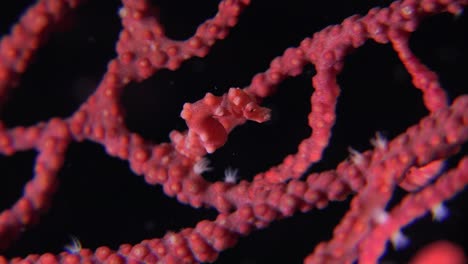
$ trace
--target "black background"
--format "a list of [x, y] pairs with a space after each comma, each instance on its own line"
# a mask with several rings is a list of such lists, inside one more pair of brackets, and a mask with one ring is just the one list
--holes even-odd
[[[183, 103], [198, 101], [207, 91], [219, 95], [231, 88], [248, 86], [253, 74], [266, 70], [272, 59], [291, 46], [297, 46], [302, 39], [329, 25], [339, 23], [345, 18], [354, 14], [365, 14], [371, 7], [388, 5], [391, 1], [320, 1], [296, 1], [292, 4], [263, 0], [254, 2], [244, 12], [226, 40], [218, 42], [207, 57], [187, 60], [178, 71], [163, 70], [141, 83], [130, 83], [121, 100], [127, 113], [126, 122], [129, 129], [154, 142], [167, 141], [171, 129], [185, 130], [185, 124], [178, 116]], [[59, 176], [61, 185], [53, 200], [51, 210], [42, 217], [40, 224], [27, 230], [19, 241], [4, 253], [7, 257], [24, 256], [30, 253], [61, 252], [73, 234], [79, 238], [84, 247], [94, 249], [103, 244], [115, 249], [122, 243], [136, 243], [146, 238], [160, 237], [170, 230], [174, 231], [193, 226], [201, 219], [214, 219], [216, 212], [210, 209], [193, 209], [165, 196], [159, 187], [150, 186], [129, 170], [127, 162], [109, 157], [101, 146], [91, 142], [72, 143]], [[114, 49], [120, 27], [117, 11], [120, 5], [118, 1], [90, 1], [66, 20], [40, 51], [3, 108], [0, 117], [8, 127], [28, 126], [55, 116], [68, 117], [92, 93], [106, 69], [107, 62], [116, 56]], [[338, 81], [342, 88], [332, 140], [322, 162], [313, 167], [314, 172], [333, 168], [348, 155], [348, 145], [360, 151], [370, 148], [369, 139], [379, 130], [392, 139], [426, 114], [419, 91], [412, 86], [410, 77], [390, 46], [368, 42], [348, 57]], [[225, 146], [209, 157], [215, 170], [205, 175], [211, 181], [222, 180], [225, 167], [238, 168], [241, 179], [247, 179], [281, 161], [285, 155], [296, 152], [297, 144], [311, 132], [306, 123], [310, 107], [311, 79], [315, 72], [313, 66], [307, 66], [302, 75], [285, 81], [280, 85], [278, 94], [263, 103], [272, 109], [272, 120], [264, 124], [249, 123], [234, 130]], [[300, 263], [319, 241], [330, 240], [333, 229], [349, 206], [349, 201], [332, 204], [323, 210], [316, 210], [274, 223], [267, 229], [254, 232], [249, 237], [240, 239], [237, 246], [222, 253], [217, 263]], [[445, 14], [424, 20], [411, 39], [411, 48], [423, 62], [439, 74], [441, 82], [452, 99], [466, 92], [467, 83], [468, 39], [467, 15], [455, 17]], [[447, 203], [451, 216], [441, 223], [434, 223], [429, 215], [402, 231], [412, 240], [408, 248], [395, 252], [390, 246], [383, 260], [387, 263], [404, 263], [421, 247], [435, 240], [448, 239], [463, 245], [468, 253], [468, 233], [467, 194], [463, 193]], [[160, 7], [160, 16], [169, 37], [182, 40], [192, 35], [197, 25], [215, 14], [218, 1], [173, 1], [152, 1]], [[36, 152], [27, 150], [9, 157], [0, 156], [0, 210], [10, 207], [21, 195], [23, 186], [31, 176]], [[0, 4], [0, 35], [6, 34], [31, 1], [10, 1], [9, 5]], [[398, 190], [393, 203], [404, 193]]]

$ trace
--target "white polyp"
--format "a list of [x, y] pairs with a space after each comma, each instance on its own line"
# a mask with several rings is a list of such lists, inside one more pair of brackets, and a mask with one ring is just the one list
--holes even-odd
[[212, 167], [209, 167], [210, 162], [209, 159], [205, 158], [203, 158], [199, 160], [193, 165], [193, 171], [197, 174], [201, 174], [205, 172], [213, 170], [212, 169]]
[[175, 234], [173, 233], [171, 233], [168, 235], [168, 239], [169, 243], [174, 245], [175, 243], [176, 245], [177, 239], [177, 238]]
[[352, 162], [356, 165], [363, 165], [364, 163], [364, 158], [362, 154], [356, 150], [351, 147], [349, 147], [348, 150], [350, 154], [350, 158]]
[[372, 138], [370, 141], [373, 146], [378, 149], [383, 150], [387, 148], [388, 141], [387, 140], [380, 132], [376, 132], [375, 138]]
[[374, 221], [379, 224], [382, 224], [388, 221], [389, 217], [389, 215], [386, 211], [382, 210], [377, 210], [374, 214]]
[[395, 249], [398, 250], [402, 249], [408, 246], [410, 242], [410, 240], [399, 230], [392, 234], [391, 239], [392, 244]]
[[238, 169], [234, 169], [230, 167], [227, 167], [224, 172], [225, 175], [224, 180], [227, 183], [236, 183], [238, 179]]
[[82, 248], [82, 245], [78, 238], [75, 236], [71, 235], [70, 237], [73, 243], [65, 245], [64, 248], [66, 251], [72, 254], [75, 254], [80, 252]]
[[442, 203], [440, 203], [432, 207], [431, 211], [432, 215], [432, 219], [436, 221], [440, 222], [444, 220], [448, 217], [449, 213], [449, 211], [447, 207]]
[[126, 8], [125, 7], [121, 7], [118, 11], [118, 13], [121, 19], [122, 17], [122, 19], [125, 18], [128, 14], [128, 12]]

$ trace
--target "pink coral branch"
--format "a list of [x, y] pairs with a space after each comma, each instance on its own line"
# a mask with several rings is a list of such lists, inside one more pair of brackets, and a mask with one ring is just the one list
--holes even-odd
[[[41, 215], [47, 212], [58, 185], [57, 175], [65, 163], [65, 154], [72, 142], [92, 141], [104, 147], [108, 155], [128, 161], [132, 171], [151, 185], [161, 185], [165, 194], [195, 208], [210, 207], [219, 212], [215, 220], [202, 220], [195, 227], [167, 233], [163, 238], [150, 238], [134, 245], [125, 244], [115, 251], [105, 246], [93, 250], [81, 249], [56, 255], [50, 253], [28, 255], [24, 260], [41, 263], [127, 263], [191, 263], [216, 261], [219, 253], [235, 245], [240, 236], [247, 236], [254, 230], [265, 228], [277, 220], [291, 217], [298, 212], [308, 212], [315, 208], [324, 208], [332, 201], [341, 201], [354, 194], [350, 208], [336, 227], [330, 241], [320, 243], [304, 261], [308, 263], [352, 263], [357, 260], [367, 263], [374, 263], [385, 252], [385, 244], [400, 229], [432, 208], [460, 192], [467, 183], [466, 154], [455, 169], [443, 173], [444, 160], [457, 155], [468, 139], [468, 96], [458, 96], [451, 104], [435, 73], [422, 63], [410, 50], [409, 39], [424, 17], [445, 12], [460, 15], [467, 0], [440, 1], [428, 0], [417, 1], [411, 0], [393, 2], [388, 8], [374, 8], [363, 17], [355, 16], [345, 19], [341, 24], [328, 27], [301, 41], [299, 46], [286, 49], [282, 55], [274, 58], [266, 71], [256, 74], [249, 85], [243, 88], [232, 87], [226, 94], [217, 96], [209, 92], [197, 102], [184, 104], [180, 116], [186, 123], [188, 131], [170, 131], [170, 143], [156, 144], [129, 129], [125, 122], [125, 110], [120, 100], [130, 84], [145, 81], [164, 69], [175, 71], [190, 58], [207, 56], [216, 42], [227, 37], [229, 30], [237, 24], [244, 9], [250, 4], [250, 0], [225, 0], [220, 2], [215, 16], [201, 24], [192, 36], [183, 41], [173, 40], [166, 35], [156, 7], [147, 0], [125, 0], [118, 13], [123, 27], [116, 45], [117, 56], [108, 62], [107, 69], [93, 94], [69, 117], [52, 119], [28, 127], [20, 126], [9, 128], [0, 123], [0, 153], [10, 156], [31, 148], [38, 152], [34, 167], [34, 177], [25, 185], [23, 194], [12, 207], [0, 212], [0, 248], [5, 249], [20, 237], [23, 230], [37, 224]], [[345, 57], [363, 45], [369, 39], [381, 44], [390, 43], [413, 80], [414, 86], [421, 91], [424, 104], [430, 113], [418, 123], [388, 142], [379, 136], [373, 141], [374, 149], [362, 153], [352, 150], [351, 159], [343, 161], [334, 169], [320, 173], [308, 173], [311, 167], [322, 160], [324, 151], [330, 144], [340, 89], [337, 79], [345, 64]], [[249, 120], [264, 124], [275, 114], [262, 103], [277, 92], [279, 84], [302, 73], [307, 65], [315, 65], [316, 73], [312, 79], [311, 109], [307, 122], [313, 132], [297, 146], [297, 153], [289, 155], [278, 165], [255, 175], [251, 181], [209, 182], [201, 175], [206, 168], [204, 157], [217, 151], [229, 141], [229, 134]], [[0, 102], [6, 102], [10, 91], [17, 86], [35, 54], [67, 15], [77, 10], [84, 1], [40, 0], [27, 11], [0, 42]], [[387, 212], [387, 206], [399, 186], [409, 192], [399, 205]], [[0, 264], [7, 263], [7, 259], [0, 256]]]

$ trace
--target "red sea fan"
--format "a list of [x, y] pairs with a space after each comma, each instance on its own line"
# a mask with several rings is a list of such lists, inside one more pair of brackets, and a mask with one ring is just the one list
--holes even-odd
[[[83, 245], [80, 258], [96, 261], [139, 260], [154, 263], [158, 257], [167, 262], [214, 260], [215, 250], [233, 246], [236, 235], [241, 234], [235, 247], [220, 253], [217, 263], [300, 263], [313, 251], [316, 263], [329, 263], [373, 259], [383, 236], [395, 237], [394, 225], [406, 225], [404, 214], [411, 211], [415, 220], [419, 210], [447, 208], [448, 216], [440, 222], [433, 221], [430, 214], [401, 231], [410, 241], [406, 248], [395, 251], [388, 243], [382, 261], [406, 262], [416, 251], [432, 241], [446, 239], [465, 245], [466, 200], [464, 192], [437, 208], [423, 202], [428, 199], [450, 197], [465, 187], [463, 181], [441, 182], [447, 192], [423, 193], [429, 181], [458, 166], [466, 175], [466, 146], [466, 114], [461, 116], [461, 124], [440, 138], [429, 133], [443, 127], [443, 122], [418, 134], [415, 128], [406, 133], [416, 133], [423, 142], [430, 135], [431, 148], [421, 143], [414, 162], [421, 166], [439, 158], [450, 158], [444, 163], [431, 163], [423, 169], [395, 164], [393, 170], [405, 176], [385, 185], [396, 187], [375, 197], [371, 191], [381, 184], [349, 178], [346, 186], [327, 180], [312, 182], [317, 173], [335, 169], [343, 161], [350, 166], [366, 166], [371, 148], [390, 156], [386, 144], [375, 140], [376, 131], [390, 141], [429, 114], [428, 109], [443, 112], [445, 101], [438, 91], [408, 73], [408, 67], [414, 75], [436, 79], [429, 69], [436, 73], [450, 103], [466, 92], [466, 61], [467, 32], [466, 17], [459, 8], [465, 1], [410, 1], [393, 3], [390, 9], [398, 7], [404, 19], [419, 18], [403, 27], [411, 32], [408, 47], [427, 68], [411, 59], [387, 25], [401, 25], [401, 21], [375, 8], [368, 16], [374, 16], [365, 28], [355, 28], [355, 38], [347, 41], [351, 46], [332, 46], [333, 53], [324, 53], [341, 35], [333, 33], [334, 24], [352, 25], [358, 18], [346, 18], [356, 14], [363, 16], [373, 7], [387, 8], [391, 3], [364, 2], [358, 5], [338, 2], [314, 3], [299, 1], [292, 6], [256, 0], [246, 7], [247, 1], [223, 1], [225, 5], [240, 3], [242, 7], [218, 16], [228, 17], [239, 12], [239, 22], [229, 31], [215, 31], [216, 44], [204, 39], [187, 42], [188, 51], [177, 53], [168, 47], [158, 27], [152, 27], [152, 35], [138, 39], [121, 34], [122, 21], [127, 30], [143, 18], [156, 18], [164, 27], [165, 36], [177, 40], [185, 40], [193, 35], [198, 25], [217, 14], [217, 3], [196, 3], [153, 1], [123, 1], [127, 8], [117, 1], [86, 1], [75, 9], [72, 1], [37, 1], [65, 14], [63, 18], [47, 17], [55, 22], [41, 28], [42, 18], [34, 23], [43, 36], [36, 41], [40, 47], [36, 53], [13, 53], [22, 45], [2, 39], [0, 63], [0, 70], [2, 109], [0, 177], [1, 211], [16, 206], [34, 212], [34, 202], [18, 202], [21, 195], [41, 188], [25, 186], [33, 174], [47, 174], [47, 167], [56, 164], [58, 181], [46, 186], [54, 196], [46, 198], [40, 214], [21, 219], [31, 224], [14, 231], [4, 229], [11, 217], [0, 217], [0, 245], [16, 237], [3, 255], [8, 259], [16, 257], [44, 260], [52, 255], [28, 255], [50, 252], [62, 260], [75, 260], [70, 253], [61, 253], [75, 235]], [[202, 174], [207, 183], [199, 183], [197, 178], [171, 171], [166, 182], [155, 176], [160, 174], [136, 161], [154, 158], [160, 162], [166, 156], [154, 157], [142, 150], [154, 143], [169, 142], [170, 130], [187, 130], [187, 124], [193, 133], [184, 139], [173, 133], [171, 138], [179, 152], [188, 157], [185, 162], [198, 164], [204, 151], [218, 149], [207, 156], [213, 169]], [[87, 107], [95, 114], [110, 108], [125, 116], [122, 125], [140, 136], [129, 141], [146, 147], [129, 149], [127, 155], [105, 143], [110, 132], [104, 121], [87, 121], [101, 126], [64, 125], [73, 132], [70, 140], [62, 121], [72, 116], [80, 120], [79, 110]], [[213, 116], [209, 107], [199, 103], [192, 107], [194, 115], [208, 113], [211, 119], [190, 120], [188, 112], [179, 117], [185, 102], [195, 103], [209, 93], [220, 96], [229, 92], [230, 87], [246, 87], [252, 83], [257, 87], [245, 95], [231, 89], [244, 104], [237, 112], [227, 99], [211, 99], [233, 113], [246, 113], [253, 121], [267, 121], [260, 124], [250, 121], [236, 128], [231, 127], [244, 119], [222, 119], [220, 109]], [[338, 72], [337, 80], [340, 90], [336, 108], [336, 118], [327, 113], [316, 119], [320, 110], [308, 118], [309, 111], [320, 104], [309, 101], [316, 87], [333, 79], [328, 69]], [[220, 221], [240, 207], [247, 213], [250, 205], [256, 216], [242, 225], [233, 223], [218, 228], [219, 234], [204, 234], [196, 239], [176, 237], [183, 229], [207, 224], [203, 220]], [[55, 138], [68, 137], [67, 143], [34, 136], [36, 132], [29, 132], [39, 152], [62, 150], [57, 157], [50, 156], [45, 167], [35, 149], [8, 143], [22, 137], [20, 126], [42, 128], [51, 125]], [[130, 79], [118, 92], [121, 109], [111, 108], [92, 99], [107, 80], [109, 71]], [[17, 2], [1, 9], [0, 32], [4, 36], [15, 34], [11, 27], [32, 3]], [[254, 178], [256, 174], [269, 170], [302, 148], [316, 151], [290, 169]], [[313, 145], [297, 146], [314, 131], [321, 142], [328, 129], [319, 124], [324, 120], [335, 120], [329, 143], [323, 154]], [[186, 189], [179, 193], [175, 183], [204, 189], [213, 186], [222, 190], [204, 197], [183, 195]], [[273, 96], [264, 98], [269, 83], [254, 74], [266, 71], [271, 62], [272, 69], [282, 69], [266, 77], [281, 80]], [[250, 196], [231, 196], [222, 201], [223, 193], [252, 181], [254, 188]], [[305, 56], [315, 62], [309, 65], [291, 47], [309, 48], [308, 36], [323, 44]], [[259, 203], [265, 190], [279, 184], [279, 193], [286, 196], [274, 202]], [[136, 245], [144, 239], [163, 238], [167, 255], [146, 242], [132, 249], [127, 245]], [[220, 187], [227, 169], [238, 170], [238, 183]], [[269, 121], [249, 115], [258, 104], [271, 110]], [[318, 188], [326, 186], [322, 191], [308, 195], [302, 189], [305, 181]], [[376, 33], [361, 48], [360, 30]], [[183, 251], [194, 247], [206, 244], [205, 255]], [[163, 53], [153, 52], [154, 57], [141, 57], [145, 45]], [[328, 101], [326, 94], [315, 91], [316, 102]], [[374, 167], [375, 179], [386, 179], [385, 172]], [[411, 210], [390, 210], [399, 205], [412, 204]], [[31, 63], [15, 64], [15, 71], [9, 59], [29, 61]], [[107, 64], [116, 57], [125, 67]], [[102, 245], [119, 252], [108, 256]], [[352, 218], [353, 210], [362, 216], [362, 222]], [[179, 203], [176, 199], [194, 206], [209, 205], [198, 209]], [[418, 85], [427, 88], [424, 95], [416, 89]], [[453, 144], [438, 144], [451, 138], [455, 138]], [[225, 20], [227, 26], [233, 26], [235, 18]], [[330, 244], [316, 247], [319, 242], [332, 240]], [[133, 39], [136, 43], [127, 45], [122, 39]], [[387, 32], [395, 42], [393, 46], [388, 43]], [[383, 206], [389, 211], [369, 211]], [[219, 136], [224, 130], [231, 133], [225, 138]], [[407, 201], [412, 193], [418, 202]], [[356, 228], [345, 227], [350, 220]], [[284, 60], [273, 60], [284, 53]], [[328, 204], [333, 198], [343, 201]], [[218, 142], [208, 149], [207, 143]], [[221, 243], [217, 237], [228, 237]], [[181, 241], [172, 248], [167, 245]], [[309, 121], [317, 127], [307, 127]]]

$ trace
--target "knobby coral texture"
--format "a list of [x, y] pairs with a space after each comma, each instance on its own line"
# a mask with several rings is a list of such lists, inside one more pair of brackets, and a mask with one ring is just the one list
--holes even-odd
[[468, 159], [465, 148], [468, 137], [467, 55], [468, 37], [467, 16], [462, 12], [467, 0], [347, 1], [294, 1], [294, 5], [278, 1], [227, 0], [223, 1], [165, 1], [131, 0], [118, 1], [42, 0], [13, 2], [0, 7], [0, 248], [0, 263], [27, 261], [23, 263], [189, 263], [206, 262], [229, 263], [407, 263], [417, 254], [412, 263], [424, 263], [427, 259], [462, 263], [467, 247], [467, 194], [463, 191], [468, 181]]

